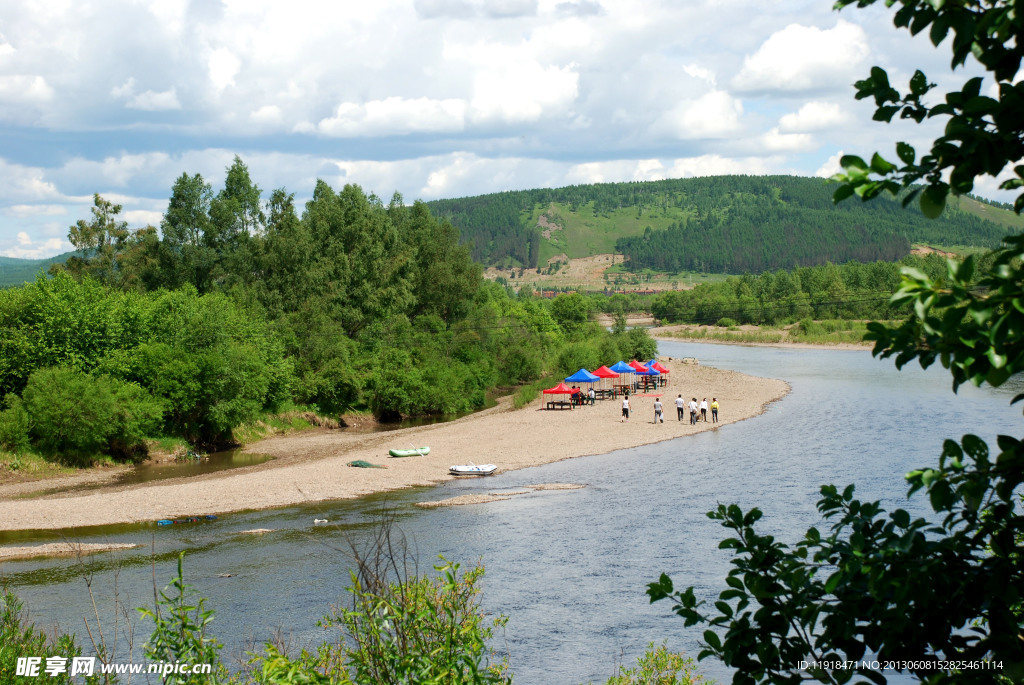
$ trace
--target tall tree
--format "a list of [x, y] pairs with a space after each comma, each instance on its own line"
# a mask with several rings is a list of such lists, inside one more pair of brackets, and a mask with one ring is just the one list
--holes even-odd
[[120, 267], [117, 259], [131, 236], [127, 223], [119, 218], [123, 207], [104, 199], [98, 194], [94, 194], [94, 205], [91, 209], [92, 219], [88, 221], [81, 219], [69, 228], [68, 240], [82, 254], [68, 260], [67, 267], [72, 273], [90, 275], [107, 284], [117, 285], [121, 278]]
[[186, 283], [194, 285], [200, 293], [208, 292], [211, 288], [214, 270], [216, 266], [216, 250], [209, 245], [210, 211], [213, 198], [212, 189], [197, 172], [193, 177], [184, 172], [174, 183], [167, 210], [161, 223], [162, 243], [162, 255], [169, 285], [173, 287]]

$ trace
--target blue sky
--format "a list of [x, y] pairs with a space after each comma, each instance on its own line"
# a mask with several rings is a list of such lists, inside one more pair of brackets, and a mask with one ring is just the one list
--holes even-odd
[[[66, 252], [68, 226], [89, 215], [93, 192], [121, 204], [130, 226], [159, 225], [175, 177], [199, 173], [218, 190], [236, 153], [265, 193], [283, 186], [303, 203], [320, 177], [336, 188], [354, 182], [386, 199], [397, 190], [409, 201], [545, 186], [739, 173], [831, 175], [842, 153], [892, 153], [897, 139], [922, 147], [938, 133], [936, 127], [871, 123], [872, 105], [854, 100], [852, 84], [878, 64], [901, 86], [918, 67], [941, 86], [954, 86], [976, 72], [950, 73], [948, 50], [894, 29], [885, 6], [834, 12], [829, 1], [663, 0], [377, 0], [369, 2], [306, 0], [4, 0], [0, 13], [0, 255], [35, 258]], [[976, 186], [979, 195], [1009, 201], [992, 178]]]

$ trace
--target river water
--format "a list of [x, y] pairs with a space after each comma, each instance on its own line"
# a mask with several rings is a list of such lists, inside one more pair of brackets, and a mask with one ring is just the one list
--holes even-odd
[[[1008, 404], [1024, 385], [1018, 378], [998, 390], [967, 387], [952, 395], [949, 374], [942, 369], [896, 371], [890, 361], [877, 361], [864, 351], [801, 350], [662, 342], [661, 355], [696, 357], [705, 365], [787, 380], [793, 391], [760, 416], [719, 430], [648, 446], [506, 473], [484, 480], [466, 480], [357, 500], [228, 515], [213, 522], [179, 526], [122, 526], [73, 532], [81, 541], [144, 542], [146, 549], [86, 558], [81, 564], [66, 560], [20, 561], [0, 565], [0, 573], [29, 607], [38, 626], [58, 625], [86, 637], [81, 617], [93, 615], [85, 578], [90, 577], [106, 632], [113, 630], [113, 591], [129, 607], [152, 605], [153, 573], [162, 587], [173, 575], [178, 551], [186, 551], [186, 577], [218, 613], [213, 625], [229, 660], [250, 640], [263, 641], [278, 627], [297, 646], [324, 637], [315, 624], [331, 604], [344, 603], [349, 571], [346, 539], [365, 540], [388, 509], [426, 567], [440, 554], [470, 566], [480, 559], [485, 566], [483, 604], [487, 612], [511, 617], [495, 646], [508, 649], [516, 684], [604, 682], [618, 663], [632, 663], [651, 640], [696, 656], [702, 629], [685, 629], [666, 601], [650, 605], [643, 588], [666, 571], [680, 588], [692, 584], [702, 598], [715, 600], [729, 568], [729, 553], [717, 547], [726, 531], [704, 514], [722, 502], [763, 509], [762, 529], [794, 543], [819, 519], [815, 507], [821, 485], [856, 483], [859, 497], [925, 515], [923, 498], [906, 499], [905, 471], [936, 463], [943, 439], [972, 432], [990, 440], [1001, 432], [1020, 436], [1021, 412]], [[553, 482], [585, 483], [580, 490], [539, 491], [488, 504], [430, 509], [415, 507], [416, 502]], [[722, 664], [706, 659], [699, 670], [723, 683], [732, 679]], [[38, 534], [0, 534], [0, 543], [48, 539]], [[275, 529], [259, 537], [236, 534], [251, 528]], [[150, 626], [138, 627], [137, 651]], [[586, 434], [565, 437], [566, 441], [586, 441]], [[313, 518], [328, 518], [329, 525], [313, 525]]]

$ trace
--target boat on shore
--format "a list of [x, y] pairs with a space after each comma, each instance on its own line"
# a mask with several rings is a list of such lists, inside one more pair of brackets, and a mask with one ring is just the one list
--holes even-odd
[[497, 466], [493, 464], [488, 464], [476, 465], [471, 463], [466, 465], [452, 465], [449, 470], [452, 475], [471, 475], [475, 476], [490, 475], [497, 471]]
[[403, 457], [424, 456], [430, 453], [430, 449], [428, 445], [420, 448], [406, 449], [390, 449], [388, 454], [392, 457], [399, 458]]

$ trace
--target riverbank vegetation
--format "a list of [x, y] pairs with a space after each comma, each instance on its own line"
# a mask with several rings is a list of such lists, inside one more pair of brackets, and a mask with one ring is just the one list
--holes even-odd
[[610, 332], [589, 321], [593, 300], [571, 292], [551, 300], [519, 295], [484, 279], [450, 223], [434, 218], [422, 202], [407, 207], [397, 194], [387, 205], [352, 184], [337, 192], [321, 180], [300, 215], [290, 194], [277, 189], [266, 203], [241, 159], [235, 159], [218, 194], [200, 176], [184, 174], [175, 182], [161, 226], [131, 230], [120, 217], [121, 207], [96, 195], [91, 218], [78, 221], [68, 233], [79, 254], [22, 287], [0, 290], [0, 463], [14, 464], [17, 455], [32, 452], [66, 464], [86, 464], [102, 453], [129, 462], [143, 457], [153, 437], [180, 438], [197, 445], [217, 446], [252, 437], [280, 422], [265, 417], [289, 412], [335, 418], [347, 411], [370, 412], [383, 421], [408, 416], [463, 414], [486, 406], [496, 394], [543, 377], [628, 358], [651, 358], [657, 347], [644, 333]]

